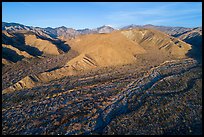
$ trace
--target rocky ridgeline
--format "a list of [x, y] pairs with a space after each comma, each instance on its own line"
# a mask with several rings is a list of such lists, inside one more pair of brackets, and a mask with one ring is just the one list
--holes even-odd
[[87, 29], [89, 28], [77, 30], [72, 28], [68, 28], [64, 26], [59, 27], [55, 28], [51, 28], [51, 27], [44, 28], [28, 26], [16, 23], [12, 23], [2, 22], [2, 30], [11, 31], [20, 31], [25, 30], [34, 32], [42, 36], [51, 37], [49, 38], [54, 38], [61, 37], [66, 39], [73, 38], [79, 35], [89, 34], [100, 33], [109, 33], [115, 30], [115, 29], [109, 26], [104, 25], [100, 27], [93, 29]]

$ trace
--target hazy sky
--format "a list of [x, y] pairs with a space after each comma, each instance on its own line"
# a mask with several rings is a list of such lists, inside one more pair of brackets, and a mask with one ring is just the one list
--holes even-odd
[[30, 26], [43, 27], [58, 27], [62, 26], [71, 27], [76, 29], [89, 28], [95, 28], [104, 25], [110, 25], [114, 27], [120, 27], [131, 24], [142, 25], [148, 24], [170, 26], [195, 27], [202, 26], [202, 2], [2, 2], [2, 20], [5, 22], [12, 22], [19, 23]]

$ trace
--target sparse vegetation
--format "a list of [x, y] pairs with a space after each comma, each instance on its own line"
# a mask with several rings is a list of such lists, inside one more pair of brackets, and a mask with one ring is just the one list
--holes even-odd
[[[3, 46], [15, 51], [15, 53], [22, 56], [21, 61], [16, 59], [16, 63], [10, 62], [6, 59], [1, 60], [6, 64], [2, 68], [2, 131], [4, 135], [10, 134], [65, 135], [80, 134], [85, 135], [90, 134], [94, 135], [115, 134], [126, 135], [124, 134], [147, 135], [192, 134], [202, 134], [201, 126], [202, 120], [202, 64], [191, 58], [188, 58], [186, 53], [189, 51], [190, 45], [176, 38], [167, 35], [156, 30], [144, 28], [127, 30], [114, 31], [109, 28], [112, 33], [102, 34], [107, 31], [105, 26], [99, 29], [101, 34], [92, 34], [79, 36], [79, 31], [69, 30], [75, 34], [62, 37], [63, 41], [58, 37], [53, 38], [50, 34], [54, 29], [47, 28], [47, 34], [40, 30], [36, 32], [28, 31], [9, 32], [5, 31], [2, 36], [3, 38]], [[69, 29], [62, 27], [58, 33], [63, 33]], [[57, 54], [59, 55], [50, 55], [50, 53]], [[49, 44], [49, 48], [43, 49], [48, 46]], [[65, 37], [69, 37], [68, 41]]]

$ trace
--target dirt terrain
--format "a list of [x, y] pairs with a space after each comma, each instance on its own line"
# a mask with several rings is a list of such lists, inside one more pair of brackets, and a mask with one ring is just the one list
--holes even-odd
[[147, 67], [136, 69], [135, 66], [125, 66], [117, 71], [109, 70], [98, 74], [98, 71], [78, 76], [65, 77], [31, 89], [17, 91], [11, 93], [3, 94], [2, 113], [3, 134], [64, 134], [68, 135], [73, 134], [201, 134], [201, 130], [196, 127], [200, 127], [202, 118], [201, 116], [202, 108], [202, 71], [201, 67], [195, 60], [189, 59], [169, 61], [151, 69]]
[[[110, 135], [114, 134], [121, 135], [131, 134], [138, 135], [193, 135], [202, 134], [202, 64], [193, 58], [187, 56], [189, 51], [192, 50], [192, 46], [178, 39], [156, 30], [154, 29], [138, 29], [115, 31], [105, 34], [91, 34], [79, 36], [75, 38], [63, 41], [42, 36], [42, 35], [23, 33], [5, 33], [1, 36], [5, 39], [2, 45], [4, 49], [2, 61], [4, 65], [2, 68], [2, 134], [7, 135], [34, 135]], [[7, 53], [13, 53], [14, 57]], [[19, 40], [21, 37], [23, 41]]]

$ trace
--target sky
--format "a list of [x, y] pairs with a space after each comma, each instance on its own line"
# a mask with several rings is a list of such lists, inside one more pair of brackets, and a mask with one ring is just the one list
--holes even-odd
[[115, 28], [119, 28], [130, 24], [141, 25], [149, 24], [156, 25], [168, 26], [193, 27], [198, 27], [202, 26], [202, 2], [2, 2], [2, 22], [13, 22], [23, 24], [28, 26], [41, 27], [54, 27], [52, 28], [63, 26], [71, 28], [80, 29], [89, 28], [91, 29], [99, 27], [103, 25], [109, 25]]

